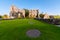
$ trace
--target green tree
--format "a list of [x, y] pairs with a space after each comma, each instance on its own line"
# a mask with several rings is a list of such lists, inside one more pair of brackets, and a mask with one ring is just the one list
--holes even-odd
[[43, 11], [40, 15], [41, 18], [45, 17], [44, 16]]
[[28, 17], [29, 15], [29, 10], [28, 9], [24, 9], [25, 11], [25, 17]]
[[1, 14], [0, 17], [1, 18], [2, 18]]

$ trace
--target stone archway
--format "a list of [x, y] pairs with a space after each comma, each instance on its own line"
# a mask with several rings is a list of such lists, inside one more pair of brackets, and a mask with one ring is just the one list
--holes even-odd
[[21, 18], [24, 18], [23, 13], [20, 13]]
[[19, 18], [24, 18], [24, 17], [23, 13], [19, 12], [18, 15]]

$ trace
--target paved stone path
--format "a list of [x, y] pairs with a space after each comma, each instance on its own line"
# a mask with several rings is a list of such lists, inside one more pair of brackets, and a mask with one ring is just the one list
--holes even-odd
[[40, 36], [41, 32], [40, 31], [36, 29], [31, 29], [33, 30], [28, 30], [26, 33], [27, 36], [31, 38], [36, 38]]

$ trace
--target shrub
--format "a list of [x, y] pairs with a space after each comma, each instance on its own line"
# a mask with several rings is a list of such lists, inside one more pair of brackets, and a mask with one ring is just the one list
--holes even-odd
[[24, 9], [25, 11], [25, 17], [28, 18], [29, 16], [29, 10], [28, 9]]
[[1, 14], [0, 17], [1, 18], [2, 18]]
[[5, 14], [3, 17], [3, 19], [8, 19], [9, 17], [9, 16]]
[[40, 17], [43, 18], [44, 16], [44, 14], [40, 14]]

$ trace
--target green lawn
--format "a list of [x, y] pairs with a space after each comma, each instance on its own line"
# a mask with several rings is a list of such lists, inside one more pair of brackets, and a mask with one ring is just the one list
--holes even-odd
[[[13, 20], [1, 20], [0, 23], [0, 40], [60, 40], [60, 28], [53, 25], [49, 24], [39, 21], [31, 19], [17, 19]], [[40, 30], [42, 34], [41, 35], [40, 37], [36, 38], [30, 38], [26, 35], [26, 31], [31, 29], [36, 29]]]

